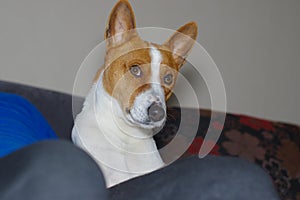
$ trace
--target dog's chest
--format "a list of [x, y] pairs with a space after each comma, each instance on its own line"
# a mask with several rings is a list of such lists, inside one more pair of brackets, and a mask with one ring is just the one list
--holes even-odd
[[[93, 102], [87, 102], [87, 105], [77, 117], [75, 121], [75, 125], [72, 132], [72, 139], [74, 143], [89, 153], [99, 165], [105, 177], [108, 188], [109, 187], [137, 176], [156, 170], [164, 165], [158, 152], [153, 138], [139, 139], [125, 135], [120, 131], [112, 118], [112, 113], [103, 110], [100, 117], [95, 114], [93, 106]], [[86, 101], [89, 101], [88, 97]]]

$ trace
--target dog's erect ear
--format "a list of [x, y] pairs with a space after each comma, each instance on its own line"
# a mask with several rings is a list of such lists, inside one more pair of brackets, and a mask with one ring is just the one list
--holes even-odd
[[192, 48], [194, 44], [197, 37], [198, 29], [197, 24], [194, 22], [190, 22], [179, 28], [169, 39], [164, 45], [168, 46], [172, 52], [174, 58], [177, 63], [181, 66], [183, 65], [185, 60], [188, 55], [189, 52]]
[[107, 47], [110, 47], [117, 46], [127, 41], [132, 37], [136, 36], [137, 34], [135, 30], [136, 26], [135, 22], [134, 13], [132, 8], [130, 4], [127, 0], [120, 0], [115, 6], [111, 12], [106, 29], [105, 35], [105, 39], [107, 39]]

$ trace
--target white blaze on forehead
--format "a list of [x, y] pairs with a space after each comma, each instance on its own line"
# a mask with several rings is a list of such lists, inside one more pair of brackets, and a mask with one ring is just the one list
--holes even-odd
[[151, 81], [150, 79], [151, 88], [148, 90], [141, 93], [136, 97], [133, 105], [130, 111], [130, 113], [131, 121], [140, 122], [141, 125], [141, 127], [147, 128], [160, 127], [164, 123], [164, 119], [158, 122], [153, 122], [152, 124], [148, 125], [142, 124], [141, 123], [149, 121], [149, 115], [148, 110], [152, 103], [156, 102], [160, 103], [164, 110], [166, 110], [166, 108], [164, 96], [164, 91], [161, 85], [160, 76], [160, 67], [162, 59], [162, 56], [159, 50], [153, 46], [150, 45], [149, 54], [151, 58]]
[[159, 50], [153, 46], [150, 46], [151, 66], [151, 79], [152, 87], [155, 92], [157, 92], [161, 91], [160, 80], [160, 66], [162, 58], [161, 54]]

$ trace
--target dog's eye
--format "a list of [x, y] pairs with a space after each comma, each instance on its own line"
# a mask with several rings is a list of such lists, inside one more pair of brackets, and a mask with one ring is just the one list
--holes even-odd
[[168, 85], [171, 85], [173, 81], [173, 75], [171, 74], [166, 74], [168, 75], [164, 76], [164, 83]]
[[135, 76], [136, 77], [141, 77], [142, 75], [142, 71], [140, 67], [141, 66], [135, 65], [134, 65], [130, 67], [130, 70], [131, 74]]

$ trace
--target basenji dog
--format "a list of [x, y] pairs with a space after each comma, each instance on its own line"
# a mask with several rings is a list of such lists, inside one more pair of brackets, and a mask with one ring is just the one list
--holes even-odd
[[94, 83], [86, 98], [81, 112], [76, 117], [72, 133], [72, 139], [74, 143], [89, 153], [97, 162], [103, 173], [108, 187], [112, 186], [137, 176], [151, 172], [165, 165], [160, 155], [153, 138], [154, 130], [163, 126], [166, 120], [166, 102], [170, 97], [180, 69], [192, 47], [197, 36], [197, 25], [193, 22], [188, 23], [180, 28], [163, 44], [156, 44], [142, 40], [137, 31], [134, 14], [130, 3], [126, 0], [120, 0], [111, 11], [105, 33], [106, 49], [104, 64], [98, 71], [94, 79]]

